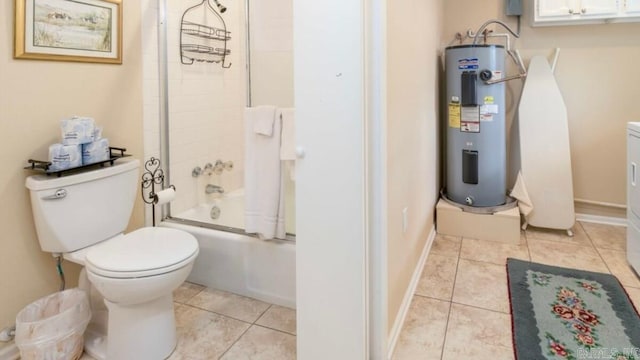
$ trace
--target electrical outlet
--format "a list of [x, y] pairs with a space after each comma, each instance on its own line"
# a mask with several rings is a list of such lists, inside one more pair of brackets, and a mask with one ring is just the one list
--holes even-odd
[[408, 225], [408, 207], [404, 207], [402, 211], [402, 232], [405, 233], [406, 233]]

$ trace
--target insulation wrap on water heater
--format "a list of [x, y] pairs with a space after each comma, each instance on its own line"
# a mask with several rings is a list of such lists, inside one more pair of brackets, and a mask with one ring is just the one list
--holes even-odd
[[505, 82], [489, 84], [485, 83], [504, 78], [505, 47], [498, 45], [459, 45], [446, 48], [446, 122], [446, 189], [447, 197], [457, 203], [480, 207], [498, 206], [506, 203], [506, 139], [505, 116]]

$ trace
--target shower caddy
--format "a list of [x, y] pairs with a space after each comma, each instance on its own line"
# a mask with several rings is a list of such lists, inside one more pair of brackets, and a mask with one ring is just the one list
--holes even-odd
[[[227, 41], [231, 39], [230, 32], [226, 30], [226, 25], [222, 17], [211, 5], [208, 0], [204, 0], [199, 4], [188, 8], [183, 14], [181, 19], [180, 36], [180, 53], [181, 63], [187, 65], [191, 65], [196, 62], [221, 63], [222, 68], [230, 68], [232, 63], [226, 63], [226, 57], [232, 52], [227, 47]], [[188, 14], [194, 14], [196, 10], [204, 6], [204, 11], [212, 13], [219, 22], [221, 26], [217, 27], [186, 20]]]

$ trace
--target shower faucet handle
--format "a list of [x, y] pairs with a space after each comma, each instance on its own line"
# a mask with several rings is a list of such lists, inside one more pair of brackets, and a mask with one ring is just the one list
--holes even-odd
[[224, 170], [224, 162], [223, 164], [222, 160], [216, 160], [215, 164], [213, 168], [214, 173], [218, 175], [222, 173]]
[[222, 162], [224, 161], [217, 159], [214, 166], [213, 164], [212, 166], [208, 168], [206, 167], [212, 164], [207, 164], [207, 166], [205, 166], [205, 171], [207, 170], [211, 171], [212, 170], [214, 174], [221, 175], [224, 170], [231, 171], [234, 167], [233, 161]]

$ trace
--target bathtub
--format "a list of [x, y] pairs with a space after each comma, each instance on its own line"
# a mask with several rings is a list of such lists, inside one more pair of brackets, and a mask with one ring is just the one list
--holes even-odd
[[[207, 287], [230, 292], [274, 304], [292, 308], [296, 306], [295, 273], [295, 242], [288, 240], [276, 240], [262, 241], [255, 237], [240, 233], [244, 226], [242, 190], [228, 194], [207, 204], [201, 204], [164, 221], [160, 225], [186, 231], [194, 235], [199, 243], [200, 251], [188, 280]], [[210, 214], [214, 205], [221, 209], [219, 219], [212, 220]], [[214, 228], [228, 227], [227, 231]]]

